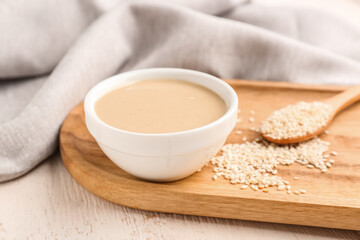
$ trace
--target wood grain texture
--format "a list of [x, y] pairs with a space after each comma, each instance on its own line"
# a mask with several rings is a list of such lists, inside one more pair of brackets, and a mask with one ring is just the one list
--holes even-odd
[[8, 182], [0, 184], [0, 240], [53, 240], [57, 239], [82, 240], [148, 240], [182, 240], [186, 239], [203, 240], [217, 240], [221, 239], [232, 240], [328, 240], [360, 240], [360, 235], [356, 231], [267, 223], [205, 217], [191, 216], [144, 211], [115, 204], [102, 199], [88, 192], [73, 180], [66, 170], [60, 158], [60, 154], [56, 153], [43, 163], [24, 177]]
[[[66, 167], [75, 180], [90, 191], [110, 201], [131, 207], [155, 211], [240, 219], [350, 229], [360, 229], [360, 161], [360, 105], [357, 104], [338, 116], [328, 130], [331, 134], [321, 137], [332, 143], [332, 149], [339, 152], [336, 162], [327, 174], [321, 174], [318, 170], [308, 169], [296, 164], [289, 167], [279, 167], [279, 175], [290, 181], [293, 187], [305, 189], [309, 192], [300, 196], [288, 195], [281, 191], [272, 190], [267, 194], [250, 190], [239, 190], [238, 186], [229, 184], [223, 180], [211, 181], [211, 167], [207, 167], [202, 171], [184, 180], [164, 184], [145, 182], [129, 175], [114, 165], [102, 152], [87, 130], [85, 125], [82, 105], [77, 106], [70, 114], [64, 123], [60, 134], [61, 152]], [[323, 86], [309, 86], [280, 83], [272, 83], [264, 84], [260, 82], [234, 81], [229, 80], [239, 95], [239, 106], [242, 111], [243, 122], [238, 125], [235, 130], [242, 130], [251, 141], [257, 135], [248, 128], [258, 126], [260, 122], [274, 110], [287, 104], [302, 100], [309, 101], [326, 99], [340, 91], [335, 88]], [[241, 142], [242, 136], [231, 134], [228, 139], [229, 143]], [[256, 110], [255, 123], [248, 123], [249, 110]], [[301, 179], [295, 182], [292, 178], [295, 174]]]
[[334, 107], [336, 115], [338, 113], [350, 106], [354, 103], [360, 100], [360, 85], [358, 85], [353, 87], [347, 89], [347, 90], [340, 93], [324, 101], [325, 103], [329, 104]]

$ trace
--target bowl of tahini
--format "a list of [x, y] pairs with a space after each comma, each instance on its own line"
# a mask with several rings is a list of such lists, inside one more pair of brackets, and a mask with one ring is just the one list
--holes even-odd
[[89, 131], [108, 158], [125, 171], [135, 176], [146, 180], [163, 182], [168, 181], [173, 181], [187, 177], [203, 167], [220, 149], [236, 124], [238, 103], [238, 99], [234, 90], [223, 80], [208, 74], [191, 70], [171, 68], [151, 68], [126, 72], [111, 77], [97, 84], [90, 90], [85, 99], [84, 104], [86, 124]]

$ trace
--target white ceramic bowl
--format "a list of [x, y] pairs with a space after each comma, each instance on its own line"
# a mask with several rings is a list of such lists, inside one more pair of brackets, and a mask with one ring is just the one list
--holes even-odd
[[[84, 105], [87, 127], [103, 151], [114, 163], [127, 172], [140, 178], [153, 181], [174, 181], [188, 176], [192, 174], [202, 167], [212, 157], [217, 153], [236, 124], [238, 103], [238, 99], [234, 90], [225, 82], [211, 75], [196, 71], [190, 70], [171, 68], [153, 68], [128, 72], [113, 76], [99, 83], [90, 90], [85, 99]], [[148, 79], [171, 79], [189, 81], [203, 86], [215, 92], [224, 99], [227, 106], [227, 111], [222, 117], [207, 125], [195, 129], [179, 132], [159, 134], [136, 133], [115, 128], [102, 121], [96, 114], [94, 107], [95, 102], [105, 94], [114, 89], [131, 84], [137, 81], [143, 81]]]

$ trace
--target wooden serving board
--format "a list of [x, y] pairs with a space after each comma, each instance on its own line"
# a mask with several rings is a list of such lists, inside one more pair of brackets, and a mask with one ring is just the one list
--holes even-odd
[[[240, 190], [239, 185], [231, 185], [225, 179], [212, 180], [213, 173], [211, 164], [201, 171], [183, 180], [169, 183], [156, 183], [143, 181], [126, 173], [110, 161], [101, 150], [85, 126], [83, 106], [81, 103], [72, 110], [64, 122], [60, 135], [60, 145], [62, 157], [65, 165], [72, 177], [81, 185], [92, 193], [112, 202], [126, 206], [145, 210], [184, 214], [249, 220], [347, 229], [360, 230], [360, 104], [356, 104], [337, 117], [329, 129], [330, 134], [320, 136], [331, 143], [331, 149], [339, 153], [333, 166], [328, 172], [322, 174], [316, 169], [309, 169], [296, 163], [290, 166], [280, 166], [277, 173], [292, 184], [293, 189], [306, 189], [308, 193], [300, 195], [289, 195], [285, 192], [270, 188], [268, 193], [248, 189]], [[244, 136], [251, 140], [255, 138], [258, 134], [248, 129], [255, 127], [273, 111], [287, 104], [303, 100], [308, 101], [321, 100], [331, 96], [345, 89], [344, 87], [303, 85], [274, 82], [264, 82], [237, 80], [228, 80], [239, 96], [240, 117], [244, 120], [234, 129], [243, 131], [243, 135], [230, 134], [227, 143], [241, 143]], [[255, 123], [249, 123], [250, 109], [255, 111]], [[297, 176], [300, 180], [294, 180], [292, 176]]]

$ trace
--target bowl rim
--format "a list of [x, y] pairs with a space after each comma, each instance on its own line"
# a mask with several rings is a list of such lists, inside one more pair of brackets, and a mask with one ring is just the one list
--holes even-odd
[[[193, 134], [193, 133], [205, 131], [218, 125], [220, 125], [233, 114], [233, 111], [237, 111], [238, 105], [238, 98], [236, 93], [234, 89], [227, 83], [223, 80], [210, 74], [194, 70], [179, 68], [144, 68], [125, 72], [118, 74], [112, 76], [107, 78], [93, 86], [87, 94], [84, 101], [84, 107], [85, 115], [89, 116], [99, 124], [117, 133], [126, 134], [134, 136], [153, 137], [163, 137], [184, 135]], [[96, 113], [95, 108], [95, 104], [96, 100], [92, 100], [94, 99], [96, 94], [100, 87], [101, 87], [109, 82], [116, 81], [120, 78], [125, 78], [134, 74], [144, 74], [152, 72], [170, 72], [175, 75], [178, 73], [187, 73], [193, 75], [194, 77], [198, 76], [207, 78], [212, 81], [219, 83], [227, 92], [230, 96], [229, 99], [230, 99], [228, 108], [226, 112], [219, 118], [214, 121], [203, 126], [183, 131], [164, 133], [146, 133], [134, 132], [121, 129], [112, 126], [104, 122]], [[208, 89], [208, 87], [200, 83], [195, 83]], [[144, 79], [138, 81], [145, 81], [151, 79], [146, 79], [146, 75]], [[220, 94], [216, 93], [220, 97], [225, 101], [224, 97], [220, 96]], [[178, 80], [183, 80], [181, 79], [175, 79]], [[110, 89], [107, 93], [111, 91]]]

